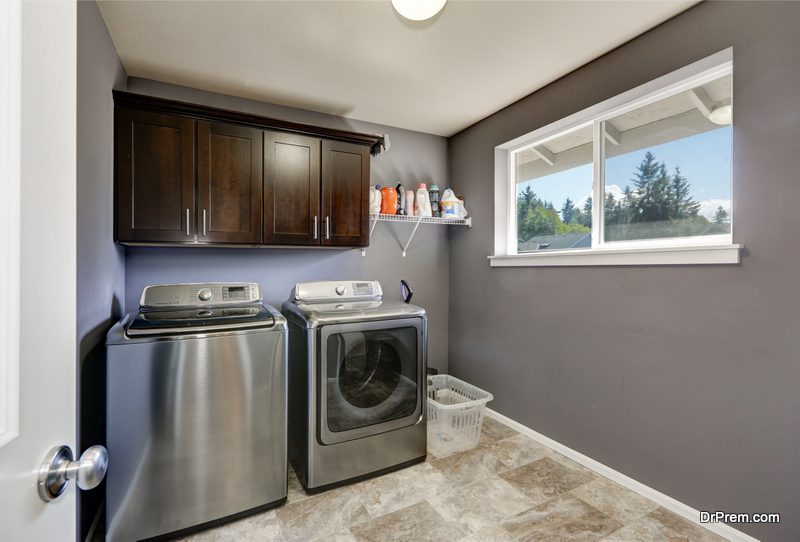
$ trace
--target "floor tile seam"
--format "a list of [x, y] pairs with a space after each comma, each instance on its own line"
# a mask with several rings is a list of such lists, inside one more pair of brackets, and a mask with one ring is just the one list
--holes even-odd
[[497, 474], [501, 474], [519, 468], [523, 467], [540, 460], [550, 457], [553, 452], [552, 450], [549, 450], [542, 455], [542, 456], [526, 461], [523, 463], [510, 466], [506, 464], [501, 460], [499, 460], [503, 467], [497, 471]]
[[[660, 508], [669, 514], [673, 515], [687, 524], [692, 530], [701, 532], [702, 534], [706, 534], [714, 537], [718, 537], [723, 540], [728, 540], [716, 533], [699, 525], [697, 525], [682, 517], [676, 514], [670, 510], [660, 505], [657, 508], [649, 512], [645, 517], [654, 515]], [[659, 523], [666, 528], [675, 532], [681, 537], [688, 538], [675, 529], [673, 529], [655, 517], [650, 517], [650, 519]]]
[[[615, 518], [598, 509], [594, 506], [586, 502], [575, 495], [569, 495], [580, 500], [591, 508], [595, 512], [600, 514], [604, 519], [619, 524], [618, 528], [608, 534], [604, 535], [602, 539], [597, 539], [596, 542], [600, 542], [604, 539], [609, 537], [628, 526]], [[510, 534], [513, 539], [517, 537], [506, 528], [505, 523], [518, 516], [528, 513], [537, 508], [544, 507], [550, 502], [554, 500], [569, 494], [569, 492], [565, 492], [552, 497], [537, 504], [532, 507], [510, 517], [505, 520], [500, 524], [503, 529]]]
[[[633, 520], [623, 521], [621, 518], [607, 514], [605, 514], [626, 526], [636, 522], [647, 516], [656, 510], [659, 506], [658, 504], [645, 498], [648, 502], [654, 506], [653, 508], [637, 516]], [[569, 490], [568, 493], [589, 505], [599, 510], [599, 508], [575, 492], [580, 489], [590, 484], [596, 480], [593, 480]], [[608, 480], [607, 478], [599, 477], [602, 479]], [[640, 495], [636, 494], [636, 495], [641, 497]]]
[[[345, 526], [349, 529], [350, 526], [356, 525], [370, 521], [373, 519], [360, 496], [355, 491], [352, 487], [336, 488], [317, 495], [307, 495], [307, 498], [297, 502], [303, 502], [306, 500], [319, 496], [331, 496], [335, 494], [333, 492], [345, 490], [351, 493], [351, 498], [357, 499], [358, 503], [356, 510], [361, 507], [368, 518], [363, 521], [360, 521], [356, 523], [349, 523]], [[291, 530], [277, 512], [276, 509], [276, 517], [278, 520], [281, 531], [286, 537], [288, 534]], [[307, 516], [312, 510], [318, 506], [316, 504], [310, 509], [305, 511], [302, 515]], [[323, 538], [330, 535], [325, 535], [317, 538]]]
[[[678, 532], [666, 525], [661, 522], [655, 518], [649, 518], [653, 521], [659, 524], [666, 532], [671, 538], [675, 538], [679, 540], [689, 540], [689, 538]], [[623, 528], [626, 528], [632, 526], [648, 517], [650, 513], [643, 516], [624, 526]], [[598, 542], [601, 542], [611, 537], [622, 529], [617, 530], [609, 534]]]

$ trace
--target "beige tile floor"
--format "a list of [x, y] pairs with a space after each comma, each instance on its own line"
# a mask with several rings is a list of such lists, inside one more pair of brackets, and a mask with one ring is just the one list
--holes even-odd
[[282, 507], [185, 538], [183, 542], [310, 541], [350, 542], [435, 541], [489, 542], [524, 541], [605, 541], [609, 542], [658, 541], [719, 541], [724, 539], [660, 507], [653, 502], [595, 473], [492, 419], [486, 418], [480, 444], [476, 449], [441, 458], [430, 457], [426, 462], [380, 477], [310, 496], [304, 493], [294, 473], [290, 472], [288, 501]]

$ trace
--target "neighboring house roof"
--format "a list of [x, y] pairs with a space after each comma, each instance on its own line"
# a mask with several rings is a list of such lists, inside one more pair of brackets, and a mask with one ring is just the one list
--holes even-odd
[[573, 248], [591, 248], [591, 232], [587, 233], [577, 233], [558, 235], [536, 236], [532, 237], [526, 241], [518, 244], [518, 252], [527, 252], [564, 249]]

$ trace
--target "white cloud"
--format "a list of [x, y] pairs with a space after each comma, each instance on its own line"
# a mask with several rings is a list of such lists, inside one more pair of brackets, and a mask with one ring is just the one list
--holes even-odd
[[[606, 192], [613, 194], [614, 198], [618, 201], [624, 197], [624, 193], [622, 188], [615, 184], [606, 185]], [[592, 196], [592, 192], [588, 192], [580, 201], [576, 203], [576, 207], [580, 208], [582, 209], [587, 200]]]
[[731, 210], [731, 199], [708, 199], [700, 202], [700, 207], [699, 214], [713, 221], [713, 219], [718, 207], [722, 206], [729, 214]]
[[606, 188], [606, 193], [611, 193], [615, 199], [615, 200], [619, 200], [623, 198], [624, 194], [623, 190], [620, 186], [613, 184], [609, 185], [606, 185], [605, 190]]

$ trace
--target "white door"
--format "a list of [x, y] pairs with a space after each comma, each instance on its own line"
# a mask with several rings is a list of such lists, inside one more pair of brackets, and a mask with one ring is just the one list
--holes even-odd
[[76, 430], [76, 3], [0, 1], [0, 162], [0, 539], [14, 541], [55, 541], [76, 539], [76, 487], [72, 481], [60, 497], [46, 504], [37, 494], [37, 475], [42, 460], [53, 446], [65, 444], [75, 450]]

